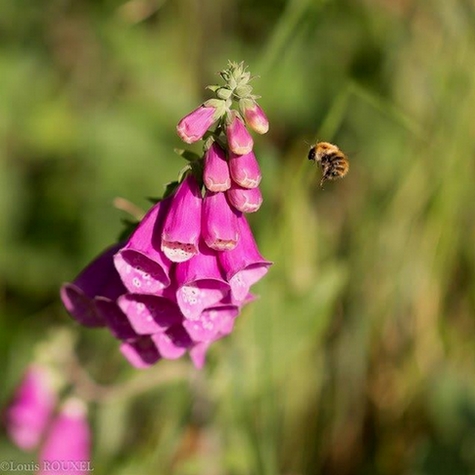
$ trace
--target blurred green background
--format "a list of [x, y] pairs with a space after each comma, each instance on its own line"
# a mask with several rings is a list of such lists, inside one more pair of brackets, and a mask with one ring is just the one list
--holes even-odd
[[[85, 368], [99, 384], [132, 384], [132, 390], [91, 404], [95, 474], [236, 475], [475, 474], [475, 3], [471, 0], [128, 0], [51, 0], [47, 2], [4, 0], [0, 4], [0, 402], [5, 406], [37, 346], [53, 328], [65, 326], [77, 334], [77, 351]], [[216, 74], [229, 60], [245, 61], [256, 78], [253, 84], [271, 121], [270, 133], [255, 138], [255, 149], [262, 168], [265, 204], [251, 219], [262, 253], [276, 264], [255, 290], [262, 298], [248, 306], [238, 320], [234, 334], [212, 346], [204, 371], [196, 372], [188, 361], [163, 362], [142, 374], [130, 368], [117, 351], [117, 344], [106, 332], [80, 329], [59, 305], [58, 288], [118, 236], [125, 213], [111, 205], [120, 196], [145, 209], [148, 196], [158, 196], [185, 164], [172, 150], [181, 145], [174, 128], [179, 119], [206, 98], [205, 85], [217, 82]], [[319, 188], [319, 172], [307, 159], [308, 144], [318, 139], [335, 142], [350, 156], [351, 170], [346, 179]], [[0, 459], [30, 462], [36, 456], [19, 452], [2, 432], [0, 439]], [[158, 382], [155, 388], [139, 393], [145, 380]]]

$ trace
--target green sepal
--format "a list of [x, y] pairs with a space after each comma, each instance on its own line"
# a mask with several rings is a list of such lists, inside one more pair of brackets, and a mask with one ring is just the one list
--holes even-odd
[[251, 94], [252, 90], [252, 86], [248, 85], [240, 85], [234, 90], [234, 94], [240, 98], [245, 98], [249, 96]]
[[192, 162], [200, 159], [201, 157], [200, 155], [194, 152], [188, 150], [175, 148], [174, 151], [183, 158], [189, 162]]
[[160, 200], [160, 201], [165, 199], [172, 195], [175, 191], [179, 184], [182, 180], [180, 178], [178, 181], [174, 181], [170, 182], [165, 185], [165, 189], [162, 197]]
[[139, 223], [139, 222], [126, 219], [121, 219], [122, 223], [124, 227], [120, 234], [119, 233], [118, 242], [122, 242], [128, 240], [137, 227]]

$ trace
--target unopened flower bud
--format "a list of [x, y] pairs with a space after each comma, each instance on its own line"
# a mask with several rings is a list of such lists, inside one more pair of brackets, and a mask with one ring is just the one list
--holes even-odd
[[214, 107], [204, 105], [197, 108], [181, 119], [177, 126], [177, 133], [182, 140], [187, 143], [193, 143], [201, 139], [206, 132], [217, 119], [217, 109]]
[[224, 150], [215, 142], [214, 142], [204, 156], [204, 165], [203, 180], [205, 185], [208, 190], [215, 192], [225, 191], [230, 188], [231, 182], [229, 169]]
[[239, 103], [240, 108], [241, 112], [244, 117], [246, 123], [251, 129], [260, 134], [264, 134], [268, 131], [269, 127], [269, 123], [267, 118], [261, 107], [253, 100], [249, 99], [242, 99]]
[[248, 189], [240, 187], [233, 183], [231, 187], [226, 193], [230, 203], [238, 210], [244, 213], [251, 213], [257, 211], [260, 207], [263, 200], [262, 195], [259, 188]]
[[228, 123], [226, 130], [226, 134], [230, 150], [234, 153], [240, 155], [246, 154], [252, 151], [253, 145], [253, 140], [246, 128], [242, 120], [234, 110], [229, 113]]
[[244, 188], [256, 188], [259, 184], [262, 177], [260, 169], [254, 153], [251, 151], [250, 153], [243, 155], [237, 155], [233, 153], [230, 153], [229, 162], [229, 170], [233, 181], [240, 186]]

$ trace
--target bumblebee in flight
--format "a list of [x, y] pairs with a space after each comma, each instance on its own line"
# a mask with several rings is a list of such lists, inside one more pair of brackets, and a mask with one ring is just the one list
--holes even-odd
[[337, 146], [327, 142], [317, 142], [315, 145], [311, 146], [308, 155], [308, 159], [316, 162], [320, 166], [322, 173], [322, 177], [319, 185], [323, 187], [323, 183], [328, 180], [334, 180], [345, 177], [349, 170], [349, 162], [347, 157]]

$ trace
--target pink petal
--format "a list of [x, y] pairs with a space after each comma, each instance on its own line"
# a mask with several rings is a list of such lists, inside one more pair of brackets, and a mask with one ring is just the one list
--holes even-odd
[[175, 359], [180, 358], [193, 343], [184, 328], [180, 325], [175, 325], [167, 330], [166, 332], [153, 335], [152, 339], [156, 345], [162, 357], [168, 359]]
[[190, 351], [190, 357], [194, 365], [198, 369], [202, 369], [204, 366], [206, 358], [206, 353], [211, 343], [209, 342], [201, 342], [192, 347]]
[[117, 338], [121, 340], [136, 339], [139, 335], [135, 331], [131, 325], [130, 322], [125, 314], [120, 308], [116, 302], [98, 296], [95, 300], [96, 306], [107, 326], [113, 335]]
[[238, 219], [240, 234], [240, 239], [238, 244], [235, 249], [225, 252], [219, 253], [218, 258], [227, 280], [230, 283], [233, 297], [238, 300], [242, 300], [246, 298], [249, 292], [250, 287], [266, 274], [269, 268], [272, 263], [264, 259], [259, 252], [250, 228], [245, 217], [241, 215]]
[[216, 253], [202, 244], [199, 253], [187, 262], [177, 264], [176, 271], [176, 282], [178, 286], [176, 293], [176, 298], [179, 306], [185, 318], [192, 319], [198, 318], [204, 308], [211, 306], [218, 302], [225, 296], [230, 293], [230, 286], [224, 279], [218, 264]]
[[128, 294], [121, 296], [118, 300], [118, 305], [127, 317], [132, 327], [137, 334], [146, 335], [162, 332], [171, 326], [182, 321], [183, 317], [177, 304], [164, 297], [139, 294]]
[[161, 357], [155, 344], [149, 336], [144, 336], [134, 340], [121, 343], [120, 350], [124, 356], [134, 367], [142, 369], [147, 368], [151, 366], [161, 359]]
[[104, 321], [95, 306], [93, 299], [97, 296], [103, 296], [107, 298], [114, 299], [126, 291], [114, 266], [113, 261], [113, 255], [121, 248], [123, 244], [117, 244], [108, 248], [91, 262], [79, 275], [72, 283], [63, 284], [60, 291], [62, 301], [67, 311], [81, 324], [90, 327], [97, 327], [104, 326]]
[[154, 205], [142, 220], [123, 248], [114, 256], [114, 263], [126, 288], [131, 292], [149, 293], [154, 294], [170, 284], [169, 273], [171, 262], [160, 249], [161, 228], [171, 200], [165, 200]]
[[205, 309], [197, 320], [186, 320], [182, 323], [193, 341], [197, 342], [212, 341], [221, 336], [231, 333], [235, 319], [239, 313], [239, 307], [231, 305], [225, 306], [224, 305]]

